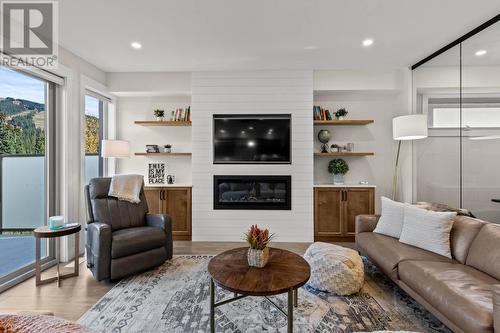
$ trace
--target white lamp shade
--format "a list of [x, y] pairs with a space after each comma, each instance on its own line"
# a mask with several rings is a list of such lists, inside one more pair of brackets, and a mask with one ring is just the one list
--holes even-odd
[[413, 140], [422, 139], [428, 137], [428, 133], [427, 116], [422, 114], [416, 114], [412, 115], [407, 115], [393, 118], [393, 140]]
[[106, 158], [111, 157], [120, 158], [129, 157], [130, 151], [130, 146], [128, 141], [120, 140], [101, 140], [101, 156]]

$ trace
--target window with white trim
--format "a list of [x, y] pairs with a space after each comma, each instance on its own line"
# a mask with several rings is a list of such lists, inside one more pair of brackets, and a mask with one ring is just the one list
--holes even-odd
[[442, 135], [453, 136], [459, 133], [458, 129], [463, 129], [463, 132], [468, 132], [467, 136], [483, 135], [487, 132], [500, 132], [500, 96], [484, 95], [471, 95], [473, 94], [462, 97], [462, 106], [460, 109], [460, 99], [455, 96], [424, 96], [423, 101], [423, 112], [428, 114], [428, 122], [429, 134], [432, 136], [438, 136]]

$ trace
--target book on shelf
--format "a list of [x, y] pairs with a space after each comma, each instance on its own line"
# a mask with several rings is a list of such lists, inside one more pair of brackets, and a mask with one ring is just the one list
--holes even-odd
[[190, 106], [185, 107], [187, 108], [179, 108], [175, 110], [171, 111], [171, 116], [170, 121], [182, 121], [187, 122], [185, 121], [190, 121]]
[[328, 120], [332, 120], [332, 116], [329, 110], [327, 109], [325, 109], [320, 106], [313, 106], [313, 119], [316, 120], [321, 120], [323, 121]]

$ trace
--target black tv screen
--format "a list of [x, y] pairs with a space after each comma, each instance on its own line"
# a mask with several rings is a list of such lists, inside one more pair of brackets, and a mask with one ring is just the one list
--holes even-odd
[[280, 114], [276, 115], [213, 115], [213, 128], [214, 164], [234, 164], [238, 163], [247, 164], [266, 164], [270, 163], [283, 164], [291, 163], [291, 118], [289, 114]]

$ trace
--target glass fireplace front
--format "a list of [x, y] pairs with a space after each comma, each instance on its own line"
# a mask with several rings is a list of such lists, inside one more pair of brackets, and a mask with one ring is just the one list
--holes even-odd
[[291, 210], [291, 176], [232, 176], [214, 176], [214, 209], [268, 210]]

